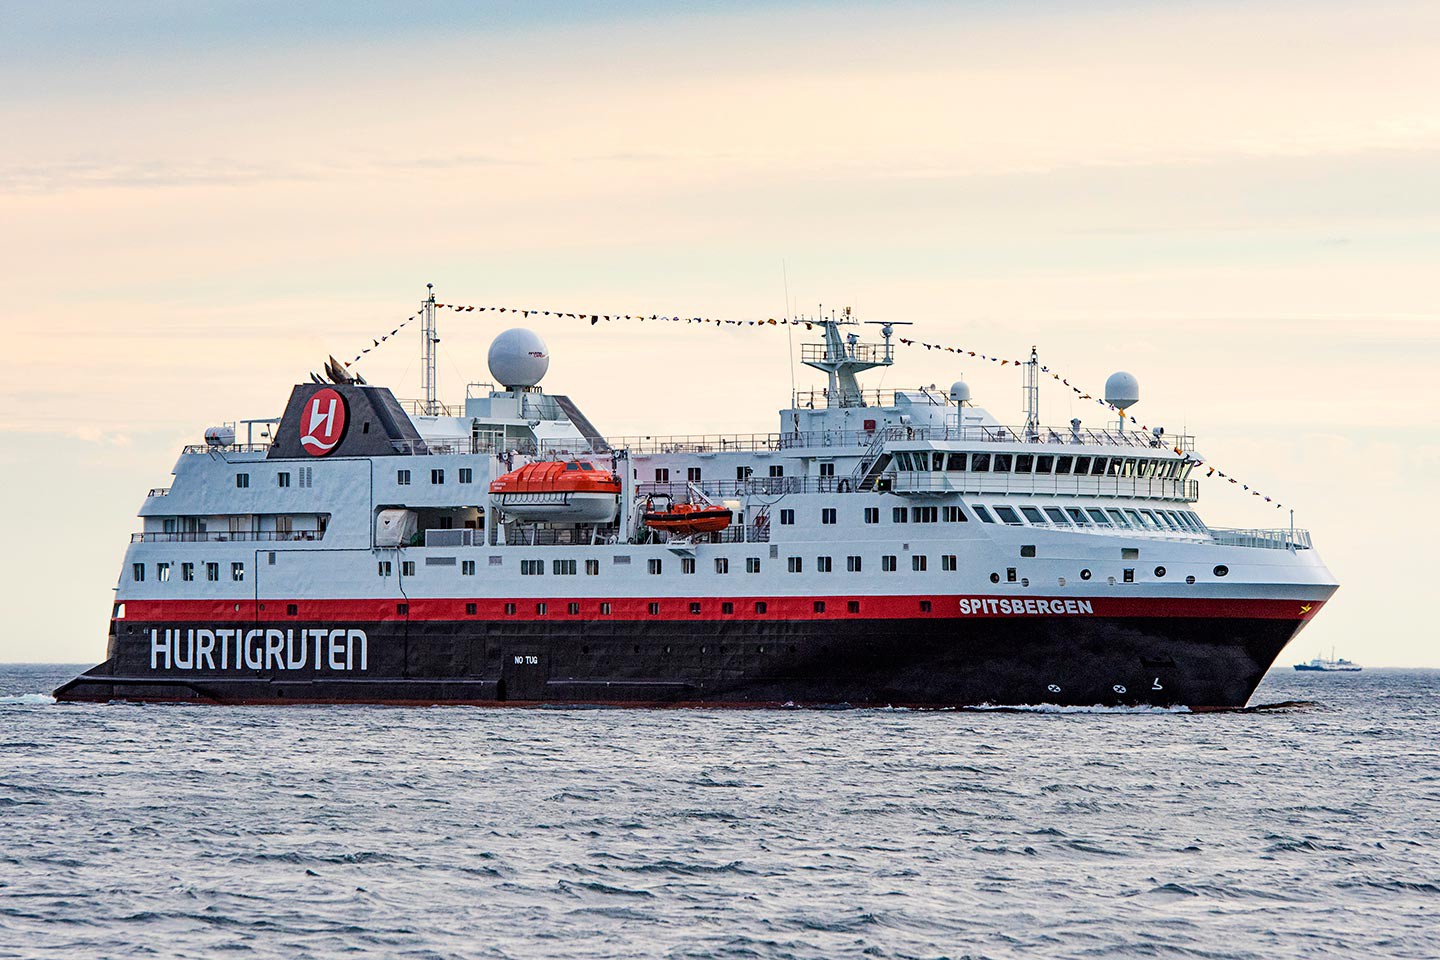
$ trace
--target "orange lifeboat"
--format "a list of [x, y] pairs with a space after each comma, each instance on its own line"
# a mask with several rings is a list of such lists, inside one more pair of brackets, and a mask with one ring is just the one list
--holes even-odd
[[644, 523], [650, 528], [682, 536], [717, 532], [726, 529], [731, 523], [731, 512], [728, 508], [696, 503], [679, 503], [659, 511], [648, 506], [643, 515]]
[[489, 487], [493, 499], [505, 513], [522, 520], [567, 523], [605, 523], [613, 521], [617, 513], [621, 484], [612, 472], [582, 461], [544, 461], [527, 464], [494, 480]]

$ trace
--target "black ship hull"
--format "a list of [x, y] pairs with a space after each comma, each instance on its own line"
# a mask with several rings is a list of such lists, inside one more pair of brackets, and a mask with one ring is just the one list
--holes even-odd
[[334, 623], [242, 624], [232, 630], [216, 629], [213, 621], [114, 621], [108, 660], [54, 691], [58, 701], [174, 701], [228, 704], [326, 703], [774, 707], [841, 705], [933, 708], [1048, 704], [1225, 708], [1243, 708], [1268, 668], [1307, 619], [1159, 616], [1090, 618], [765, 620], [371, 621], [334, 629]]

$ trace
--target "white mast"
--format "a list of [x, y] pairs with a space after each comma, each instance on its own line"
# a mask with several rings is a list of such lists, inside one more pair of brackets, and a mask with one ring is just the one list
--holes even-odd
[[436, 359], [437, 347], [439, 340], [436, 329], [436, 303], [433, 293], [433, 284], [427, 283], [428, 298], [422, 302], [422, 383], [425, 395], [424, 412], [432, 416], [439, 415], [440, 411], [437, 399], [438, 386], [437, 382]]
[[1025, 363], [1023, 392], [1026, 419], [1024, 433], [1026, 440], [1035, 440], [1039, 434], [1039, 367], [1037, 349], [1033, 346], [1029, 360]]

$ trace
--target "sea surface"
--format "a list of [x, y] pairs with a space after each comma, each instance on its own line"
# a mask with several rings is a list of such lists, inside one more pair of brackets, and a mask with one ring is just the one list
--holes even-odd
[[1307, 706], [1239, 714], [1044, 712], [494, 710], [476, 708], [105, 706], [53, 704], [45, 694], [79, 667], [0, 666], [0, 957], [129, 958], [485, 957], [878, 958], [1035, 957], [1440, 957], [1440, 671], [1368, 671], [1354, 676], [1272, 672], [1252, 702], [1313, 701]]

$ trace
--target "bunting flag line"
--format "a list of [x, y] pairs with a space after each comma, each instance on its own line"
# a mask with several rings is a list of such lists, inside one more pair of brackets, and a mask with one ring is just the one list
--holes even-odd
[[351, 361], [345, 362], [344, 367], [348, 368], [358, 362], [372, 351], [376, 349], [384, 342], [395, 336], [408, 324], [418, 318], [420, 314], [416, 313], [411, 315], [388, 333], [372, 339], [372, 346], [361, 350]]
[[[807, 330], [814, 329], [814, 319], [768, 317], [764, 319], [750, 320], [637, 312], [633, 313], [607, 313], [461, 304], [436, 303], [436, 310], [449, 310], [456, 313], [483, 312], [518, 315], [522, 318], [540, 316], [583, 321], [592, 326], [617, 321], [650, 321], [737, 327], [802, 326]], [[957, 346], [904, 337], [895, 337], [899, 343], [908, 347], [922, 347], [928, 351], [940, 351], [993, 363], [1000, 367], [1021, 366], [1027, 361]], [[1079, 400], [1092, 401], [1149, 434], [1149, 427], [1105, 400], [1102, 395], [1086, 391], [1046, 365], [1041, 365], [1041, 372], [1071, 391]], [[1280, 509], [1285, 505], [1212, 466], [1208, 466], [1207, 478], [1213, 476], [1226, 481]], [[372, 346], [361, 351], [351, 363], [356, 362], [418, 317], [418, 313], [409, 317], [388, 334], [373, 341]], [[1192, 457], [1176, 445], [1175, 452], [1203, 467], [1206, 462]]]

